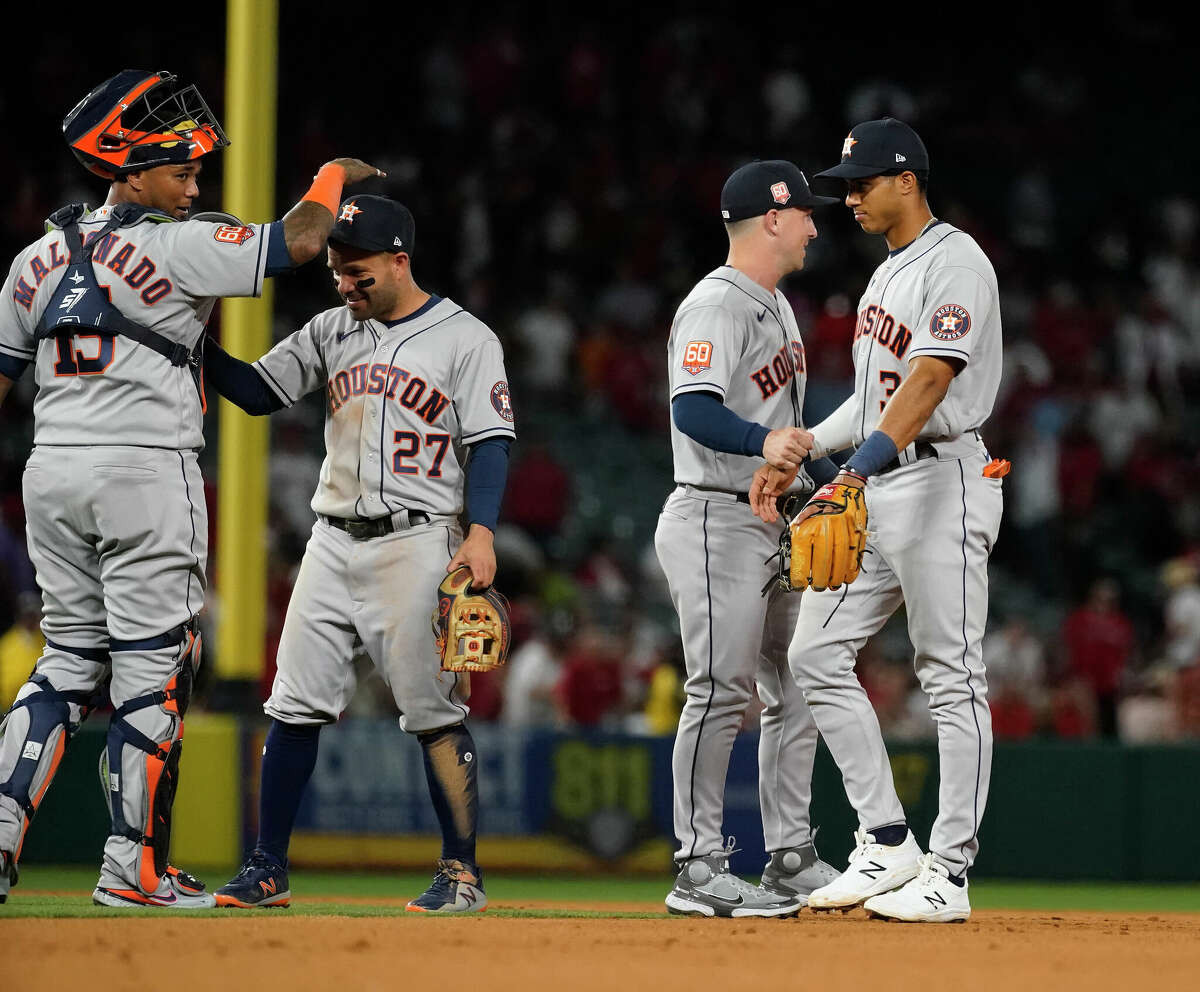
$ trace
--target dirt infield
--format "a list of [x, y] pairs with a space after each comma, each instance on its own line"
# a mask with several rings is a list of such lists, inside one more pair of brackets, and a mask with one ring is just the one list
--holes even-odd
[[868, 920], [862, 910], [842, 917], [804, 914], [793, 920], [592, 919], [303, 917], [277, 911], [233, 914], [227, 919], [16, 919], [0, 922], [0, 937], [6, 950], [5, 992], [62, 988], [115, 990], [251, 988], [292, 992], [459, 988], [522, 992], [541, 989], [688, 992], [754, 987], [836, 990], [921, 990], [949, 988], [966, 992], [1127, 989], [1148, 985], [1165, 990], [1193, 988], [1200, 971], [1200, 915], [979, 912], [966, 925], [905, 925]]

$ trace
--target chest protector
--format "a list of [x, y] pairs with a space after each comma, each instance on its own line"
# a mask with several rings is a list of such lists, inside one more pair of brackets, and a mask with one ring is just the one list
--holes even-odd
[[[59, 363], [70, 362], [72, 369], [55, 368], [56, 374], [99, 373], [111, 361], [113, 336], [123, 336], [153, 350], [174, 366], [189, 368], [205, 407], [202, 382], [203, 334], [193, 350], [127, 317], [112, 302], [107, 290], [98, 284], [92, 261], [94, 248], [115, 229], [134, 224], [146, 216], [166, 222], [171, 220], [167, 215], [136, 204], [123, 203], [115, 206], [104, 226], [84, 242], [79, 222], [89, 209], [83, 204], [72, 204], [59, 209], [48, 218], [48, 224], [62, 229], [69, 254], [66, 272], [56, 288], [34, 330], [35, 342], [54, 338], [58, 346]], [[82, 332], [100, 339], [100, 355], [95, 359], [75, 360], [71, 337]], [[95, 368], [83, 369], [83, 363], [94, 364]]]

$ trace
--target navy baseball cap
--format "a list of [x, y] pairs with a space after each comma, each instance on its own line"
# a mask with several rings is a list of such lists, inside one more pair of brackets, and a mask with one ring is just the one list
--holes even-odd
[[329, 241], [373, 252], [380, 251], [413, 254], [415, 238], [415, 223], [410, 211], [403, 205], [386, 197], [375, 195], [359, 195], [349, 197], [342, 201]]
[[840, 164], [816, 175], [821, 178], [857, 179], [883, 174], [898, 174], [905, 171], [928, 172], [930, 167], [928, 153], [920, 137], [909, 125], [890, 117], [861, 123], [854, 127], [844, 141]]
[[737, 169], [727, 179], [721, 193], [720, 206], [722, 219], [728, 223], [762, 215], [773, 209], [808, 208], [841, 202], [834, 198], [812, 194], [806, 176], [794, 163], [784, 160], [756, 160]]

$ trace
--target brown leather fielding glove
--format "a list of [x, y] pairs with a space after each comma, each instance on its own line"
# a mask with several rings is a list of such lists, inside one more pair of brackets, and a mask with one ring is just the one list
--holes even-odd
[[790, 555], [782, 556], [780, 582], [788, 590], [818, 589], [836, 589], [857, 579], [866, 543], [867, 515], [864, 488], [866, 479], [843, 469], [833, 481], [818, 489], [789, 525]]
[[468, 567], [462, 566], [446, 576], [438, 586], [438, 604], [431, 618], [436, 647], [441, 659], [441, 670], [456, 672], [486, 672], [502, 666], [507, 659], [511, 638], [508, 603], [504, 596], [490, 586], [478, 592], [471, 591], [472, 576]]

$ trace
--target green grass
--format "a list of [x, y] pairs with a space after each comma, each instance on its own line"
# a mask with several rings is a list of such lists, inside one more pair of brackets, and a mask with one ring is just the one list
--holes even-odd
[[[1200, 912], [1200, 885], [1079, 882], [1036, 882], [982, 879], [972, 882], [971, 899], [973, 908], [1046, 911], [1167, 912]], [[595, 907], [583, 909], [489, 909], [489, 916], [533, 918], [662, 917], [661, 912], [636, 913], [605, 910], [605, 903], [643, 903], [660, 905], [670, 880], [664, 878], [587, 877], [497, 874], [486, 877], [489, 898], [505, 904], [529, 902]], [[291, 888], [297, 901], [280, 915], [377, 917], [394, 916], [420, 920], [423, 916], [405, 913], [402, 905], [342, 902], [338, 899], [402, 900], [421, 892], [431, 879], [429, 873], [385, 872], [368, 873], [298, 871], [291, 873]], [[161, 910], [121, 910], [92, 906], [89, 895], [96, 878], [95, 868], [35, 866], [23, 870], [21, 881], [0, 911], [0, 919], [19, 917], [161, 916]], [[213, 889], [233, 872], [215, 870], [202, 874]], [[225, 909], [188, 915], [231, 917], [241, 915]]]

